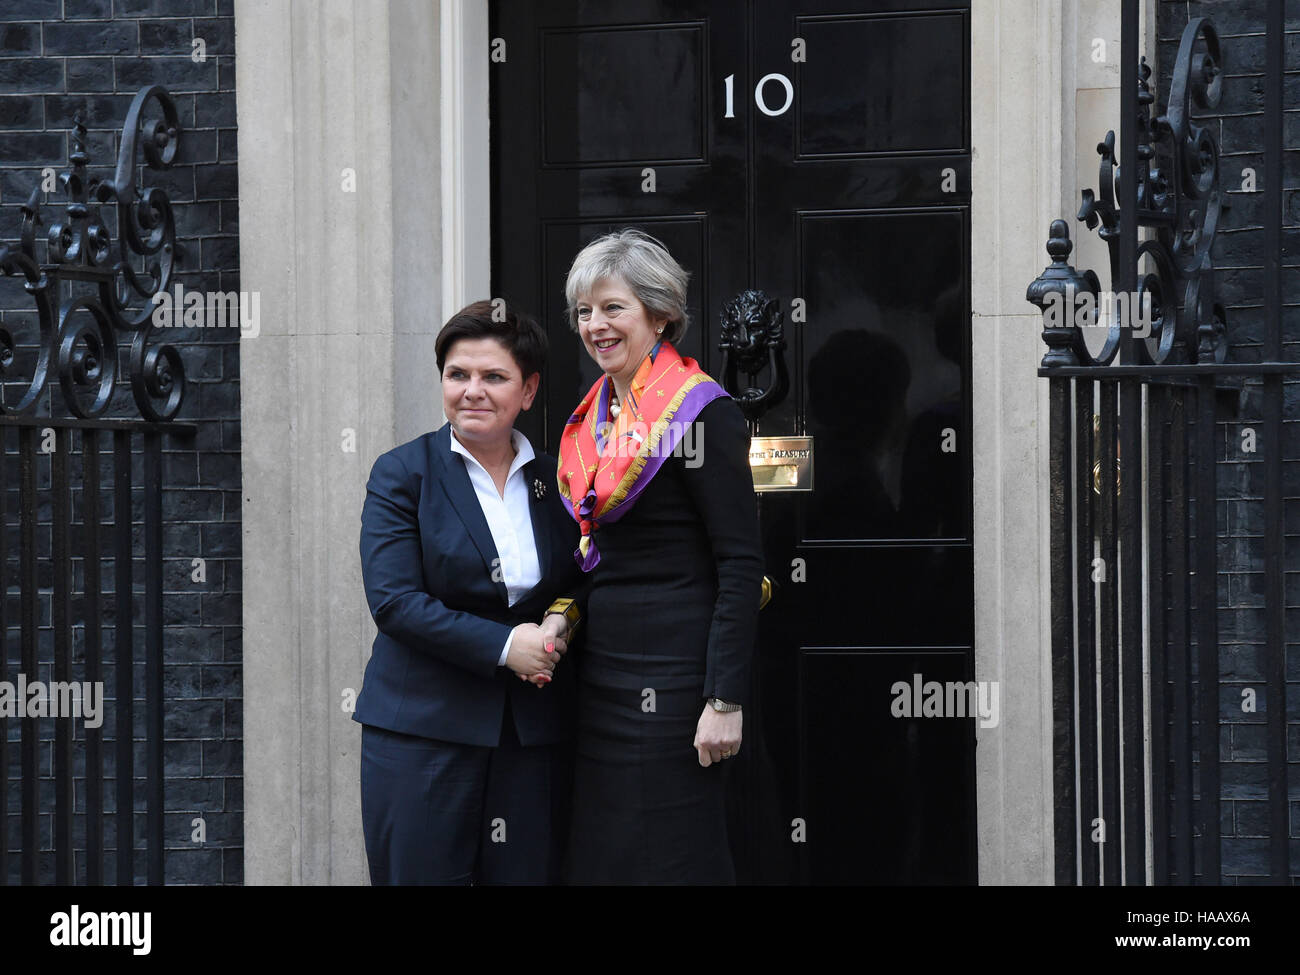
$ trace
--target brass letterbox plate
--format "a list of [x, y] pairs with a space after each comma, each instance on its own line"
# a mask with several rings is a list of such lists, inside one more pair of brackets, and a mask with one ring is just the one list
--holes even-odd
[[755, 491], [813, 491], [813, 437], [756, 437], [751, 439], [750, 462]]

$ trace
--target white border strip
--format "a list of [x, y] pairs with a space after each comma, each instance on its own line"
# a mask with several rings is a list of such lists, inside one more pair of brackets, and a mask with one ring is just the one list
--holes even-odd
[[442, 321], [471, 301], [489, 297], [491, 214], [489, 121], [488, 117], [489, 49], [487, 0], [443, 0], [440, 6], [441, 90], [442, 284]]

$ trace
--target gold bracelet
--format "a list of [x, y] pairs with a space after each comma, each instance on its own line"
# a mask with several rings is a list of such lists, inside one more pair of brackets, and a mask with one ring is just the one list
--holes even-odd
[[571, 598], [559, 598], [554, 601], [547, 610], [543, 617], [553, 614], [561, 615], [565, 619], [570, 637], [575, 633], [581, 620], [580, 610], [575, 600]]

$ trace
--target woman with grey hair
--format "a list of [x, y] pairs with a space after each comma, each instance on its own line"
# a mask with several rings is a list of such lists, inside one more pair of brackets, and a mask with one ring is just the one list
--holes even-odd
[[735, 875], [727, 839], [724, 794], [728, 760], [739, 750], [762, 580], [757, 508], [748, 461], [749, 431], [738, 405], [697, 364], [673, 348], [687, 330], [687, 274], [658, 240], [632, 229], [595, 239], [576, 256], [565, 283], [570, 321], [602, 373], [565, 425], [557, 481], [582, 534], [575, 557], [588, 578], [582, 609], [587, 642], [579, 666], [578, 731], [569, 878], [574, 883], [734, 883]]

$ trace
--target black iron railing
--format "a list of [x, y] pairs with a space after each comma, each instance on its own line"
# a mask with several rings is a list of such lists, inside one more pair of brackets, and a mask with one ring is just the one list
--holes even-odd
[[[11, 691], [9, 716], [0, 718], [0, 883], [135, 883], [137, 782], [143, 784], [145, 879], [163, 883], [163, 568], [162, 441], [168, 435], [194, 435], [194, 426], [172, 422], [181, 404], [185, 381], [181, 357], [170, 344], [151, 345], [153, 295], [166, 292], [181, 254], [166, 193], [135, 186], [138, 147], [150, 169], [166, 169], [175, 159], [181, 126], [168, 91], [156, 85], [139, 90], [128, 112], [114, 179], [90, 177], [82, 116], [76, 118], [68, 167], [57, 179], [68, 200], [64, 214], [46, 233], [44, 262], [38, 257], [37, 227], [42, 225], [39, 186], [24, 205], [20, 243], [0, 250], [0, 272], [21, 278], [37, 314], [5, 307], [0, 342], [0, 686]], [[116, 250], [100, 211], [103, 204], [114, 208], [119, 238]], [[138, 518], [134, 514], [132, 457], [142, 462]], [[143, 631], [143, 687], [137, 682], [137, 627]], [[25, 323], [36, 335], [24, 343], [9, 330]], [[106, 837], [111, 832], [115, 864], [105, 873]], [[139, 777], [134, 748], [144, 741], [144, 775]], [[105, 780], [113, 779], [112, 810], [106, 810]], [[17, 817], [8, 809], [14, 787], [19, 791]], [[104, 562], [111, 561], [111, 589], [105, 590]], [[119, 380], [119, 354], [125, 352], [127, 377]], [[42, 758], [51, 744], [53, 758], [46, 769]], [[17, 621], [10, 619], [16, 589]], [[16, 528], [16, 552], [7, 542]], [[19, 684], [37, 693], [18, 695]], [[16, 744], [17, 777], [10, 752]], [[138, 558], [144, 579], [134, 578]], [[144, 118], [152, 105], [160, 117]]]
[[[1039, 372], [1050, 384], [1051, 572], [1056, 883], [1065, 884], [1222, 883], [1221, 840], [1219, 581], [1216, 470], [1222, 451], [1216, 436], [1216, 402], [1225, 411], [1246, 384], [1262, 389], [1265, 416], [1259, 451], [1264, 459], [1265, 707], [1270, 880], [1289, 884], [1283, 564], [1282, 380], [1300, 365], [1282, 361], [1281, 222], [1283, 0], [1268, 0], [1265, 90], [1265, 254], [1266, 335], [1260, 362], [1233, 362], [1232, 331], [1216, 295], [1212, 251], [1224, 202], [1214, 130], [1195, 117], [1216, 107], [1223, 87], [1223, 61], [1215, 28], [1203, 17], [1190, 21], [1183, 34], [1164, 112], [1154, 114], [1148, 67], [1138, 53], [1138, 1], [1123, 0], [1121, 102], [1120, 159], [1115, 158], [1113, 132], [1098, 146], [1102, 159], [1098, 194], [1085, 190], [1078, 217], [1099, 230], [1109, 249], [1111, 290], [1129, 299], [1107, 324], [1097, 310], [1103, 293], [1097, 274], [1071, 267], [1068, 224], [1055, 220], [1047, 247], [1052, 260], [1026, 296], [1043, 311], [1046, 354]], [[1089, 325], [1105, 335], [1095, 350], [1084, 338]]]

